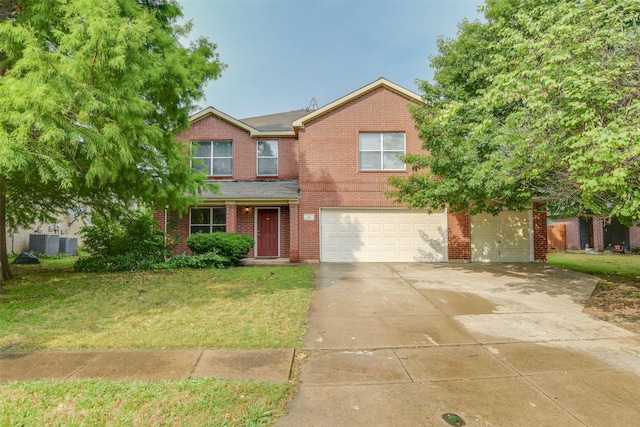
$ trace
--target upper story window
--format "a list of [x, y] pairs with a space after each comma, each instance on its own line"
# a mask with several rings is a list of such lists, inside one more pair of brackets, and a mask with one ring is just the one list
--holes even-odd
[[219, 231], [225, 232], [226, 228], [226, 207], [215, 207], [213, 208], [192, 208], [190, 211], [190, 234], [203, 233], [211, 233]]
[[360, 170], [405, 170], [405, 164], [400, 160], [400, 156], [405, 155], [405, 132], [360, 132], [359, 137]]
[[257, 141], [257, 175], [278, 175], [278, 141], [274, 140], [264, 140], [260, 141]]
[[192, 167], [198, 170], [202, 170], [209, 176], [231, 176], [233, 172], [232, 164], [233, 160], [232, 140], [214, 140], [212, 141], [192, 141]]

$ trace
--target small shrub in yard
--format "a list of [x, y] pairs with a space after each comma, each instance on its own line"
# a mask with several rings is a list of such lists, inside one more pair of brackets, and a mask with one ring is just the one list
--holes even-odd
[[213, 252], [221, 256], [229, 259], [231, 265], [238, 265], [240, 260], [245, 258], [250, 249], [254, 246], [254, 239], [246, 235], [234, 233], [218, 232], [214, 233], [199, 233], [189, 236], [186, 241], [187, 245], [195, 255]]
[[209, 268], [213, 267], [218, 268], [227, 268], [231, 265], [229, 259], [216, 254], [212, 252], [189, 256], [185, 254], [176, 255], [170, 258], [165, 262], [161, 264], [162, 267], [175, 268], [192, 268], [196, 269], [201, 268]]
[[102, 272], [116, 272], [125, 271], [148, 270], [152, 269], [154, 265], [157, 261], [153, 259], [144, 257], [143, 255], [136, 253], [127, 253], [125, 254], [101, 257], [101, 256], [82, 257], [77, 260], [74, 265], [74, 270], [82, 272], [91, 272], [95, 273]]

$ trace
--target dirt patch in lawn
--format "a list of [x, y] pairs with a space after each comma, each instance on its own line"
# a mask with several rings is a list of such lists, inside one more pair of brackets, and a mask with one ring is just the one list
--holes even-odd
[[640, 335], [640, 278], [623, 278], [615, 276], [602, 277], [591, 296], [586, 303], [584, 313], [609, 322], [615, 325], [634, 332]]

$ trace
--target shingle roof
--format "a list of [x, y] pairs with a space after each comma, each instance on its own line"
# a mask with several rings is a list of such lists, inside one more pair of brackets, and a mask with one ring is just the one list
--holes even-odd
[[248, 180], [238, 180], [228, 181], [213, 181], [219, 185], [220, 193], [215, 194], [210, 191], [206, 191], [201, 194], [202, 198], [211, 200], [220, 199], [233, 201], [252, 200], [299, 200], [299, 182], [295, 180], [262, 181]]
[[260, 131], [266, 132], [281, 131], [293, 131], [293, 122], [310, 113], [312, 111], [305, 109], [291, 111], [242, 119], [240, 121]]

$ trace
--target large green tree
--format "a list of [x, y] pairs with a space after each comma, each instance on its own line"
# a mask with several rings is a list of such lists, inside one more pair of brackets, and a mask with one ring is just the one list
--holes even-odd
[[0, 0], [0, 261], [3, 280], [11, 277], [7, 259], [5, 226], [8, 218], [26, 225], [78, 206], [88, 206], [97, 211], [111, 211], [137, 204], [169, 205], [178, 210], [184, 210], [204, 184], [203, 177], [189, 169], [188, 151], [175, 141], [174, 133], [188, 126], [188, 119], [207, 82], [218, 77], [224, 66], [219, 60], [215, 45], [205, 39], [198, 39], [188, 44], [183, 41], [188, 36], [189, 24], [182, 24], [182, 12], [176, 0]]
[[439, 53], [431, 59], [435, 82], [421, 82], [425, 104], [412, 110], [427, 153], [409, 154], [405, 160], [417, 173], [409, 178], [391, 178], [391, 197], [415, 207], [466, 209], [471, 213], [486, 211], [495, 213], [503, 208], [521, 209], [537, 199], [545, 201], [551, 214], [606, 217], [615, 216], [628, 226], [640, 220], [640, 3], [636, 0], [488, 0], [483, 8], [486, 20], [460, 23], [457, 38], [439, 40]]

